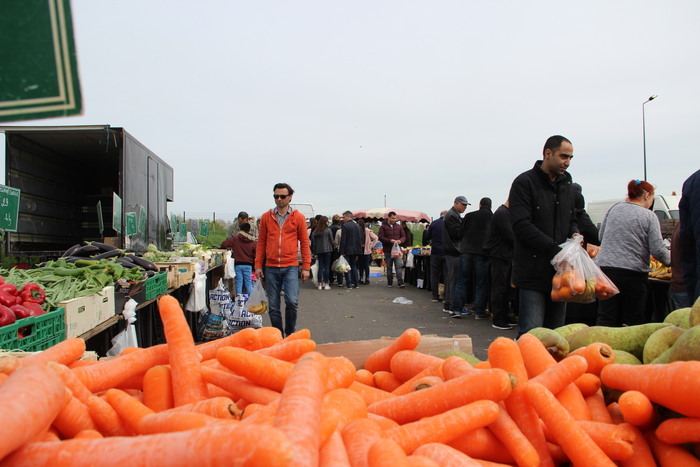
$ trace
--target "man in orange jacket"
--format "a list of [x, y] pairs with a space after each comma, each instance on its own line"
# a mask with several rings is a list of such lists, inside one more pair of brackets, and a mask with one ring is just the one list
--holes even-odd
[[[302, 270], [301, 275], [303, 281], [309, 278], [311, 257], [305, 215], [289, 206], [295, 191], [287, 183], [278, 183], [272, 188], [276, 207], [261, 215], [255, 261], [255, 272], [258, 278], [265, 278], [271, 324], [282, 332], [284, 337], [296, 331], [299, 290], [299, 270], [298, 253], [301, 252], [302, 262], [301, 266]], [[280, 291], [284, 290], [285, 304], [285, 313], [284, 326], [282, 321]]]

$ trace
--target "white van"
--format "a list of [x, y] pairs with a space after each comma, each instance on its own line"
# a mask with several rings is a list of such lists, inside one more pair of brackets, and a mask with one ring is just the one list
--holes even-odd
[[307, 222], [307, 226], [310, 225], [310, 221], [315, 217], [315, 213], [313, 205], [310, 203], [290, 203], [290, 207], [301, 212], [305, 217]]
[[[666, 219], [679, 219], [679, 209], [678, 205], [681, 197], [674, 193], [671, 195], [655, 195], [654, 202], [652, 209], [658, 218], [660, 222]], [[587, 203], [586, 210], [594, 224], [599, 228], [608, 210], [615, 204], [626, 201], [624, 199], [617, 199], [600, 201]]]

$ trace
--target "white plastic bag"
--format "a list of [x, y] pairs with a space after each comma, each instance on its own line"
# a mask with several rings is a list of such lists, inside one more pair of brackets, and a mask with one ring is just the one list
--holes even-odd
[[268, 307], [268, 300], [261, 280], [257, 280], [255, 284], [249, 298], [245, 304], [245, 310], [251, 313], [259, 315], [263, 314], [267, 311]]
[[407, 258], [405, 267], [408, 268], [413, 268], [414, 266], [414, 255], [412, 251], [409, 251]]
[[206, 310], [206, 274], [196, 273], [190, 288], [190, 294], [187, 302], [185, 308], [187, 311], [198, 312]]
[[138, 347], [137, 338], [134, 323], [136, 320], [136, 310], [137, 302], [130, 298], [125, 305], [122, 314], [127, 323], [126, 328], [115, 336], [111, 341], [113, 345], [107, 352], [107, 356], [118, 356], [126, 347]]
[[345, 256], [341, 256], [336, 260], [335, 260], [332, 267], [333, 271], [341, 273], [345, 273], [350, 272], [351, 268], [348, 262], [344, 257]]
[[405, 305], [409, 305], [413, 304], [413, 301], [404, 297], [397, 297], [391, 302], [394, 303]]
[[402, 251], [399, 243], [394, 243], [391, 250], [391, 257], [394, 258], [398, 258], [402, 257]]
[[225, 334], [229, 335], [248, 327], [257, 328], [262, 327], [262, 315], [253, 314], [245, 310], [245, 306], [247, 298], [247, 294], [238, 294], [235, 299], [231, 301], [227, 307], [223, 309], [225, 319], [224, 323], [225, 329]]
[[311, 278], [314, 285], [318, 285], [318, 268], [319, 270], [318, 260], [311, 265]]
[[224, 279], [234, 279], [236, 275], [235, 272], [235, 261], [232, 257], [231, 251], [226, 251], [226, 257], [224, 271]]

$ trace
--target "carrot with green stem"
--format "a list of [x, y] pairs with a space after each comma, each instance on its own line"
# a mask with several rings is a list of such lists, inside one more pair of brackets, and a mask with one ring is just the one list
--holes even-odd
[[236, 374], [243, 377], [256, 384], [280, 392], [284, 387], [287, 380], [296, 364], [243, 349], [231, 347], [223, 347], [217, 353], [217, 358], [221, 364]]
[[658, 424], [658, 414], [652, 403], [647, 396], [640, 392], [635, 390], [630, 390], [622, 393], [618, 399], [618, 407], [623, 416], [625, 421], [643, 430]]
[[572, 462], [580, 466], [602, 466], [607, 465], [612, 466], [616, 465], [609, 458], [575, 421], [569, 412], [558, 402], [553, 394], [540, 384], [529, 382], [524, 389], [532, 405], [547, 427]]
[[169, 365], [157, 365], [147, 370], [143, 377], [143, 403], [157, 413], [174, 407], [172, 376]]
[[[696, 398], [700, 391], [700, 361], [677, 361], [669, 364], [653, 364], [641, 365], [613, 364], [605, 366], [601, 372], [601, 380], [606, 386], [624, 391], [635, 390], [642, 392], [652, 401], [684, 415], [692, 417], [700, 417], [700, 399]], [[682, 387], [682, 391], [677, 390]]]
[[476, 459], [485, 460], [502, 463], [511, 464], [515, 464], [515, 460], [503, 443], [487, 428], [479, 428], [465, 433], [446, 444]]
[[506, 398], [511, 392], [511, 380], [505, 371], [498, 369], [492, 369], [462, 376], [433, 387], [373, 403], [367, 408], [370, 412], [385, 416], [394, 420], [401, 424], [417, 420], [424, 417], [438, 414], [450, 409], [461, 406], [474, 401], [483, 399], [495, 401], [500, 401]]
[[700, 443], [700, 418], [696, 417], [689, 417], [687, 418], [673, 418], [665, 420], [659, 424], [655, 431], [656, 437], [662, 442], [670, 444]]
[[3, 421], [0, 425], [0, 459], [48, 429], [55, 417], [63, 406], [65, 394], [65, 386], [59, 377], [54, 373], [46, 370], [38, 365], [31, 365], [16, 369], [1, 386], [0, 393], [0, 411]]
[[456, 449], [441, 443], [427, 443], [415, 450], [414, 454], [427, 457], [434, 461], [439, 465], [444, 466], [477, 467], [482, 467], [481, 463]]
[[[131, 437], [109, 437], [101, 439], [78, 439], [61, 442], [27, 443], [3, 460], [3, 465], [10, 467], [29, 465], [55, 465], [58, 458], [63, 465], [98, 465], [106, 467], [165, 465], [221, 465], [247, 467], [272, 466], [290, 466], [294, 448], [286, 436], [277, 429], [265, 426], [247, 426], [235, 423], [205, 427], [188, 431]], [[251, 442], [252, 439], [264, 440], [264, 442]]]
[[372, 445], [378, 440], [382, 440], [382, 432], [380, 426], [376, 421], [369, 419], [357, 419], [348, 423], [342, 431], [341, 434], [345, 448], [349, 458], [351, 467], [368, 466], [368, 452]]
[[295, 446], [293, 462], [296, 465], [317, 465], [320, 439], [320, 430], [321, 410], [325, 388], [326, 370], [325, 358], [322, 354], [315, 352], [309, 352], [301, 358], [292, 371], [288, 378], [281, 395], [274, 422], [274, 426], [281, 430]]
[[421, 336], [420, 332], [416, 329], [412, 328], [408, 328], [396, 339], [386, 347], [377, 350], [368, 356], [363, 367], [373, 373], [380, 370], [391, 371], [390, 363], [393, 356], [400, 350], [413, 350], [419, 345]]
[[469, 431], [489, 425], [497, 419], [499, 414], [499, 406], [495, 402], [487, 400], [480, 400], [431, 416], [425, 417], [389, 430], [384, 433], [384, 437], [395, 441], [402, 447], [407, 454], [411, 454], [421, 445], [434, 442], [447, 443]]
[[80, 338], [68, 338], [40, 352], [32, 354], [22, 359], [21, 366], [30, 365], [42, 365], [51, 361], [63, 364], [68, 365], [82, 357], [86, 349], [84, 340]]
[[499, 406], [499, 410], [498, 417], [488, 427], [491, 432], [499, 439], [508, 450], [519, 466], [531, 466], [535, 467], [540, 465], [540, 457], [536, 449], [523, 433], [515, 422], [504, 408]]
[[679, 466], [688, 467], [696, 467], [700, 466], [700, 460], [683, 447], [679, 445], [665, 443], [659, 440], [653, 431], [646, 431], [645, 437], [658, 463], [662, 467], [675, 467]]
[[395, 377], [404, 382], [410, 379], [430, 366], [443, 362], [442, 358], [437, 357], [413, 350], [400, 350], [393, 355], [390, 361], [390, 371]]
[[321, 446], [319, 453], [319, 467], [350, 467], [350, 461], [343, 440], [340, 430], [336, 430], [331, 435], [327, 441]]
[[402, 381], [395, 376], [392, 372], [380, 370], [374, 373], [374, 386], [387, 392], [391, 392], [401, 386]]
[[413, 391], [414, 386], [415, 382], [425, 377], [436, 376], [442, 379], [445, 379], [443, 375], [443, 368], [444, 362], [438, 362], [426, 368], [411, 378], [406, 381], [400, 386], [391, 392], [396, 396], [406, 394]]
[[52, 426], [56, 428], [63, 438], [72, 438], [79, 432], [86, 429], [96, 429], [91, 416], [88, 407], [83, 403], [72, 395], [70, 391], [66, 387], [65, 394], [64, 405], [58, 413], [53, 421]]
[[178, 301], [170, 295], [163, 295], [158, 302], [158, 307], [168, 348], [169, 365], [171, 369], [174, 406], [179, 406], [208, 398], [208, 392], [205, 380], [202, 375], [200, 361], [202, 357], [195, 349], [194, 340], [188, 323]]
[[202, 373], [206, 381], [221, 388], [229, 393], [232, 399], [237, 400], [242, 398], [249, 402], [253, 402], [263, 404], [267, 404], [279, 398], [281, 393], [251, 382], [247, 379], [224, 371], [207, 368], [202, 368]]
[[408, 457], [399, 444], [391, 439], [379, 439], [370, 446], [367, 457], [367, 463], [369, 467], [409, 467]]

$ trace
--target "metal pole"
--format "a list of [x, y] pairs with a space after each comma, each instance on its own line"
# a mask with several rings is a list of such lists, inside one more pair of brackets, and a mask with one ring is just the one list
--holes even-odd
[[643, 180], [646, 181], [647, 179], [647, 173], [646, 152], [646, 147], [645, 124], [645, 107], [644, 107], [647, 101], [646, 101], [642, 104], [643, 116], [643, 176]]

